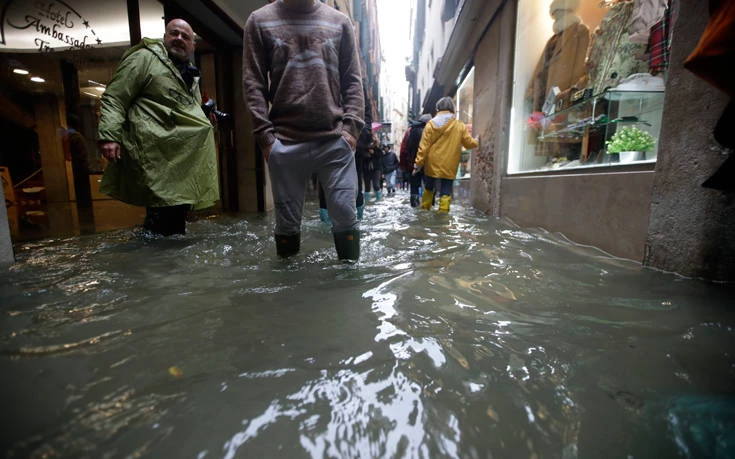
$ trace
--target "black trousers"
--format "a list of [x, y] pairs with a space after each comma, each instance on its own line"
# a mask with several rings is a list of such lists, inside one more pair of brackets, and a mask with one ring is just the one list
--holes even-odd
[[182, 205], [159, 207], [146, 207], [146, 216], [144, 222], [144, 228], [154, 233], [166, 236], [177, 234], [185, 234], [186, 230], [186, 219], [190, 205], [184, 204]]
[[368, 193], [372, 190], [377, 191], [381, 190], [381, 173], [380, 169], [374, 169], [370, 170], [365, 168], [365, 165], [363, 165], [363, 179], [365, 187], [364, 191]]

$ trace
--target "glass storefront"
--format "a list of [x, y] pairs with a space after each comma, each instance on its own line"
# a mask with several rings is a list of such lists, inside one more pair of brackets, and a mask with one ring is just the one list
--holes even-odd
[[666, 1], [639, 2], [615, 0], [519, 0], [508, 169], [509, 174], [530, 172], [655, 162], [663, 107], [664, 81], [668, 61], [669, 23], [669, 9]]
[[[130, 46], [130, 26], [128, 16], [128, 2], [121, 0], [104, 2], [104, 7], [96, 0], [9, 0], [4, 4], [0, 34], [0, 83], [0, 133], [4, 141], [0, 145], [0, 162], [11, 233], [14, 238], [49, 224], [49, 219], [59, 218], [54, 206], [70, 203], [73, 209], [91, 208], [112, 199], [99, 192], [99, 183], [106, 163], [96, 148], [100, 98], [113, 75], [123, 54]], [[139, 0], [140, 32], [143, 37], [160, 38], [164, 31], [164, 5], [158, 0]], [[212, 96], [216, 95], [213, 47], [201, 39], [197, 45], [197, 63], [207, 70], [201, 86]]]

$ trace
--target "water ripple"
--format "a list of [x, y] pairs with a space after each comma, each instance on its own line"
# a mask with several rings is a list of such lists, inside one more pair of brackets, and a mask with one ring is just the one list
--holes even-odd
[[483, 215], [458, 198], [449, 215], [410, 208], [407, 193], [367, 205], [361, 226], [362, 252], [359, 264], [338, 263], [330, 229], [319, 220], [315, 202], [307, 202], [300, 254], [283, 261], [275, 256], [272, 215], [245, 216], [227, 215], [193, 221], [186, 236], [159, 239], [137, 229], [25, 243], [17, 248], [17, 261], [0, 280], [0, 368], [6, 389], [0, 393], [5, 431], [0, 443], [11, 457], [169, 457], [173, 451], [182, 456], [383, 457], [728, 457], [735, 440], [729, 410], [735, 390], [735, 316], [732, 285], [713, 285], [647, 269], [539, 229], [529, 229]]

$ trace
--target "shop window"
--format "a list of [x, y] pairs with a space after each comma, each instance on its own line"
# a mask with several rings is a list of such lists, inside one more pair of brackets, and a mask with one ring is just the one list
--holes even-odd
[[[472, 68], [459, 86], [455, 99], [456, 113], [458, 119], [465, 123], [471, 134], [473, 124], [474, 68]], [[457, 178], [469, 178], [471, 169], [471, 152], [467, 150], [462, 150], [460, 162], [457, 174]]]
[[666, 73], [670, 27], [666, 27], [670, 19], [666, 1], [637, 2], [618, 0], [519, 0], [508, 169], [509, 174], [551, 170], [619, 165], [626, 162], [641, 163], [655, 162], [663, 105], [664, 80]]
[[[7, 166], [15, 186], [19, 188], [42, 188], [49, 202], [75, 201], [78, 196], [78, 188], [86, 181], [79, 178], [80, 170], [87, 174], [94, 199], [108, 198], [95, 192], [98, 181], [95, 176], [102, 173], [104, 161], [98, 153], [96, 135], [99, 113], [99, 101], [123, 54], [131, 46], [126, 0], [106, 1], [101, 9], [99, 0], [49, 0], [43, 1], [9, 0], [5, 2], [0, 30], [0, 81], [2, 85], [0, 102], [0, 132], [17, 132], [11, 148], [0, 147], [0, 166]], [[140, 0], [141, 29], [143, 36], [161, 38], [164, 30], [162, 4], [156, 0]]]

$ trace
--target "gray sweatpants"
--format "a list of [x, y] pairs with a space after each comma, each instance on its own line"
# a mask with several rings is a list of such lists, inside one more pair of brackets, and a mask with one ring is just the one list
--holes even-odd
[[268, 161], [269, 172], [276, 213], [275, 235], [292, 235], [300, 233], [306, 189], [312, 175], [317, 174], [319, 182], [323, 187], [333, 232], [349, 231], [359, 229], [356, 210], [357, 178], [354, 154], [346, 140], [341, 136], [337, 138], [299, 143], [293, 143], [277, 140], [273, 145]]

